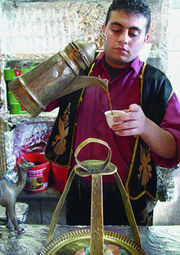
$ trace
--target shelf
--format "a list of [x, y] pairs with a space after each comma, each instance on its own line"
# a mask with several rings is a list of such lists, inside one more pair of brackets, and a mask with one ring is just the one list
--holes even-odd
[[50, 112], [44, 112], [40, 113], [40, 115], [36, 117], [34, 117], [29, 114], [12, 114], [6, 113], [2, 114], [1, 118], [6, 122], [8, 122], [12, 124], [12, 125], [16, 125], [23, 122], [26, 123], [33, 122], [31, 123], [38, 122], [54, 122], [58, 114], [58, 108]]
[[32, 116], [27, 114], [16, 115], [8, 114], [7, 117], [8, 121], [9, 121], [13, 124], [15, 124], [21, 122], [54, 122], [56, 118], [57, 115], [49, 114], [51, 115], [42, 115], [35, 117]]
[[26, 201], [39, 200], [43, 201], [41, 200], [58, 200], [62, 194], [53, 187], [48, 187], [48, 189], [38, 193], [29, 193], [31, 192], [22, 191], [18, 197], [17, 201]]

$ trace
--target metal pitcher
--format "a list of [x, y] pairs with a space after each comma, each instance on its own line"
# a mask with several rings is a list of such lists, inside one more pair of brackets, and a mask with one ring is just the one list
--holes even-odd
[[48, 104], [57, 98], [61, 97], [81, 88], [89, 86], [99, 86], [107, 90], [107, 85], [102, 79], [94, 77], [84, 76], [79, 76], [80, 70], [84, 70], [87, 68], [89, 68], [91, 63], [94, 59], [97, 48], [95, 43], [87, 41], [82, 41], [78, 40], [72, 42], [67, 45], [63, 51], [60, 51], [37, 66], [31, 70], [25, 73], [9, 83], [9, 88], [20, 103], [31, 115], [35, 117], [46, 108]]

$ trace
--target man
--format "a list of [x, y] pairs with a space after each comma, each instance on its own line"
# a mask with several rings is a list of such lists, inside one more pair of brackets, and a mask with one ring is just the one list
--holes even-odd
[[[72, 139], [74, 147], [74, 151], [81, 142], [90, 137], [98, 138], [108, 143], [112, 151], [112, 155], [111, 162], [117, 166], [118, 172], [124, 184], [129, 195], [136, 220], [138, 225], [152, 225], [153, 202], [156, 198], [156, 164], [169, 168], [177, 165], [180, 160], [180, 106], [176, 96], [172, 91], [172, 87], [167, 78], [164, 74], [155, 68], [149, 65], [144, 66], [142, 61], [139, 60], [138, 55], [141, 49], [149, 37], [148, 32], [150, 24], [150, 11], [144, 0], [114, 0], [108, 11], [105, 23], [102, 28], [106, 38], [104, 44], [104, 51], [95, 59], [93, 67], [89, 75], [100, 77], [108, 81], [108, 87], [113, 109], [125, 110], [126, 113], [114, 118], [114, 124], [111, 130], [108, 126], [104, 114], [105, 110], [109, 110], [109, 103], [105, 91], [100, 88], [95, 86], [86, 88], [84, 92], [77, 92], [75, 96], [81, 97], [77, 104], [79, 107], [75, 126], [75, 135]], [[76, 175], [69, 192], [67, 199], [67, 224], [90, 224], [90, 178], [82, 178]], [[128, 222], [121, 196], [113, 175], [103, 176], [104, 208], [104, 224], [128, 224]], [[78, 158], [79, 160], [92, 159], [99, 159], [104, 160], [107, 156], [103, 146], [92, 143], [86, 147]], [[65, 110], [60, 109], [61, 113], [56, 122], [62, 121], [69, 102], [73, 105], [74, 93], [64, 100], [60, 99], [60, 105]], [[53, 142], [57, 134], [53, 132], [46, 150], [46, 157], [52, 160]], [[70, 154], [69, 159], [71, 170], [76, 163], [72, 155], [72, 160]], [[56, 163], [61, 163], [58, 159]], [[58, 99], [55, 103], [59, 103]]]

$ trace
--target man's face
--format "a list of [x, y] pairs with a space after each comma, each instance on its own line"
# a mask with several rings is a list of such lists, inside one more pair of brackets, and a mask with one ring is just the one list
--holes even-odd
[[107, 27], [103, 26], [103, 31], [106, 35], [106, 39], [104, 45], [105, 55], [105, 59], [108, 64], [113, 67], [118, 68], [126, 67], [128, 63], [129, 63], [137, 57], [140, 51], [144, 44], [150, 36], [146, 34], [146, 27], [147, 21], [144, 16], [138, 16], [134, 14], [128, 14], [122, 11], [111, 11], [110, 18], [106, 26]]

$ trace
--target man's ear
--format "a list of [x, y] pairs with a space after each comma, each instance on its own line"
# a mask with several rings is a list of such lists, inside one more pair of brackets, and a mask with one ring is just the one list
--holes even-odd
[[102, 32], [105, 33], [105, 24], [103, 24], [102, 27]]
[[146, 34], [144, 41], [146, 43], [147, 42], [149, 38], [149, 34]]

